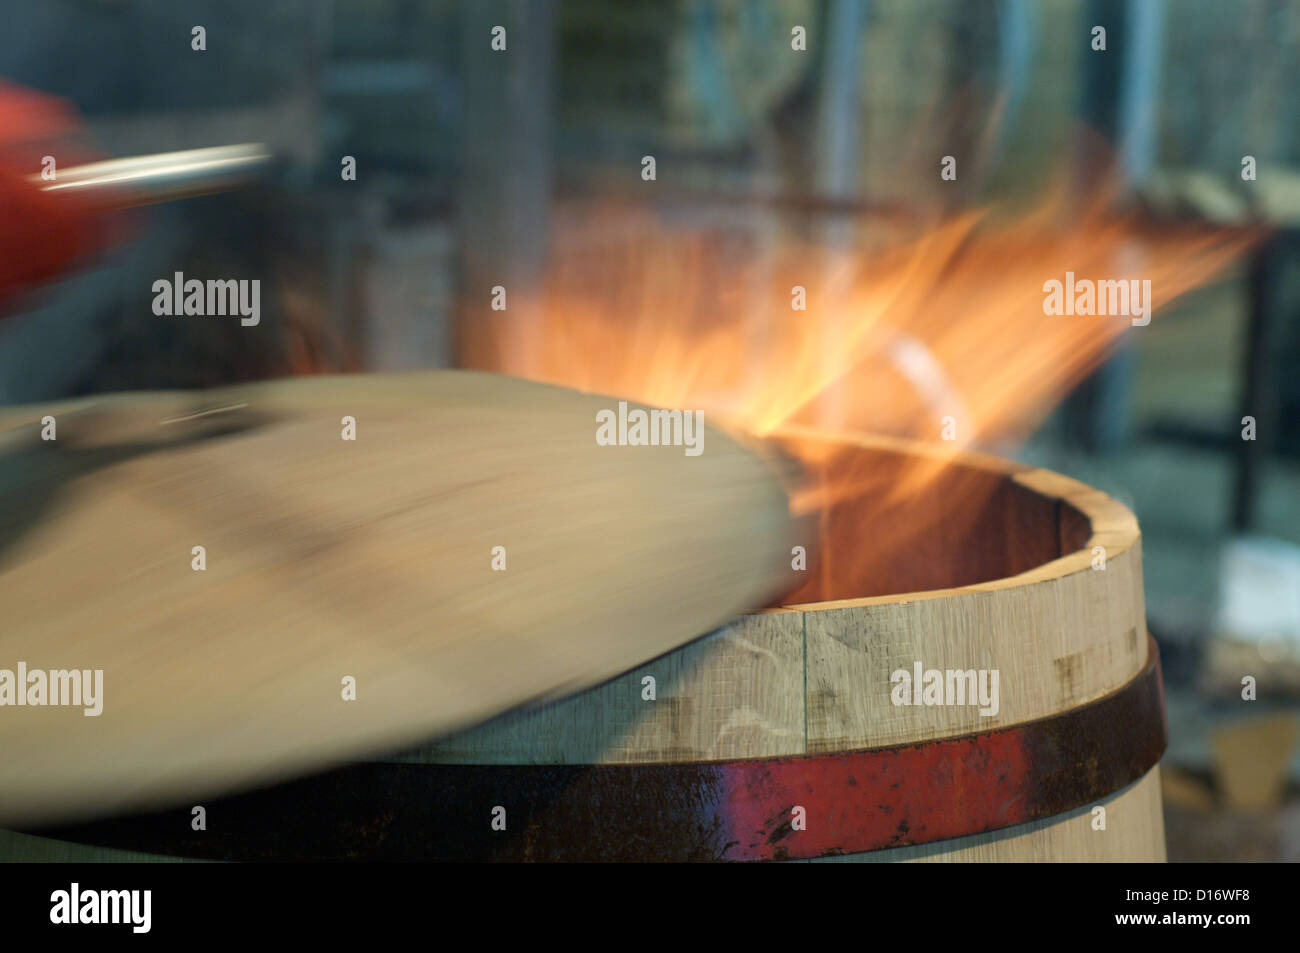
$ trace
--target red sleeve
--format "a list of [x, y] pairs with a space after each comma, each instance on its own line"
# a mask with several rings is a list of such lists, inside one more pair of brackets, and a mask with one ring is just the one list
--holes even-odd
[[42, 172], [44, 156], [53, 156], [56, 171], [98, 158], [79, 141], [80, 127], [74, 111], [62, 101], [0, 81], [0, 310], [11, 304], [16, 296], [50, 279], [109, 244], [121, 229], [95, 201], [69, 192], [42, 192], [42, 182], [28, 181]]

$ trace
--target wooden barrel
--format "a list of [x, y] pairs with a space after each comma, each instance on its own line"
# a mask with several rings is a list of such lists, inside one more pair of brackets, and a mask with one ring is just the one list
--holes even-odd
[[186, 810], [52, 831], [59, 838], [148, 853], [220, 858], [648, 859], [934, 861], [1162, 861], [1165, 853], [1157, 763], [1167, 739], [1158, 658], [1145, 628], [1139, 531], [1133, 514], [1105, 494], [1052, 472], [967, 453], [953, 462], [920, 445], [875, 438], [833, 442], [835, 466], [866, 477], [858, 490], [826, 511], [803, 593], [821, 596], [746, 615], [721, 630], [589, 690], [504, 716], [413, 751], [227, 800], [208, 814], [223, 820], [199, 836], [190, 832]]

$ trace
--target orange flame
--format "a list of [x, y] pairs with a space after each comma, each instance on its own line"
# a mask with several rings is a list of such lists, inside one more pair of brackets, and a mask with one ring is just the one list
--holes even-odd
[[[791, 499], [794, 512], [827, 514], [834, 503], [870, 492], [884, 508], [912, 499], [945, 469], [945, 461], [970, 445], [1022, 437], [1098, 364], [1131, 324], [1130, 316], [1045, 315], [1045, 282], [1072, 274], [1091, 281], [1149, 279], [1153, 310], [1209, 279], [1256, 238], [1246, 231], [1143, 230], [1134, 220], [1091, 211], [1072, 222], [1057, 202], [1015, 221], [995, 223], [991, 212], [965, 213], [912, 238], [880, 247], [778, 242], [772, 249], [734, 248], [717, 233], [678, 233], [640, 217], [601, 213], [562, 227], [546, 284], [524, 303], [513, 297], [508, 311], [476, 315], [463, 339], [469, 365], [669, 408], [702, 409], [760, 437], [800, 424], [830, 431], [884, 434], [937, 442], [943, 449], [891, 474], [890, 485], [835, 457], [834, 443], [818, 440], [784, 440], [817, 477]], [[926, 510], [928, 523], [951, 516], [951, 502]], [[821, 596], [845, 583], [832, 585], [823, 566]], [[795, 309], [802, 288], [807, 310]]]

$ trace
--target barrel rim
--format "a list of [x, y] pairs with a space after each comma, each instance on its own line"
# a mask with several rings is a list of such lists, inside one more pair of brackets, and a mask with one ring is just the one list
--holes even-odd
[[938, 444], [895, 437], [829, 431], [803, 427], [786, 427], [770, 435], [774, 438], [812, 439], [870, 450], [881, 450], [920, 455], [1001, 476], [1036, 496], [1071, 506], [1086, 519], [1091, 531], [1085, 546], [1017, 574], [955, 587], [766, 607], [751, 614], [820, 612], [944, 598], [959, 595], [1007, 590], [1092, 570], [1093, 547], [1103, 547], [1108, 559], [1127, 552], [1139, 542], [1141, 533], [1134, 513], [1109, 495], [1082, 482], [1056, 472], [977, 451], [956, 451]]

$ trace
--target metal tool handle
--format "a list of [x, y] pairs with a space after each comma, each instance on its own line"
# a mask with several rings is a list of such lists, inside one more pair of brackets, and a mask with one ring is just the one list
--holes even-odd
[[28, 178], [44, 191], [74, 193], [81, 196], [92, 195], [109, 206], [124, 207], [151, 204], [227, 190], [246, 184], [268, 168], [272, 156], [267, 147], [259, 143], [247, 143], [102, 161], [59, 170], [55, 179], [46, 181], [38, 174]]

